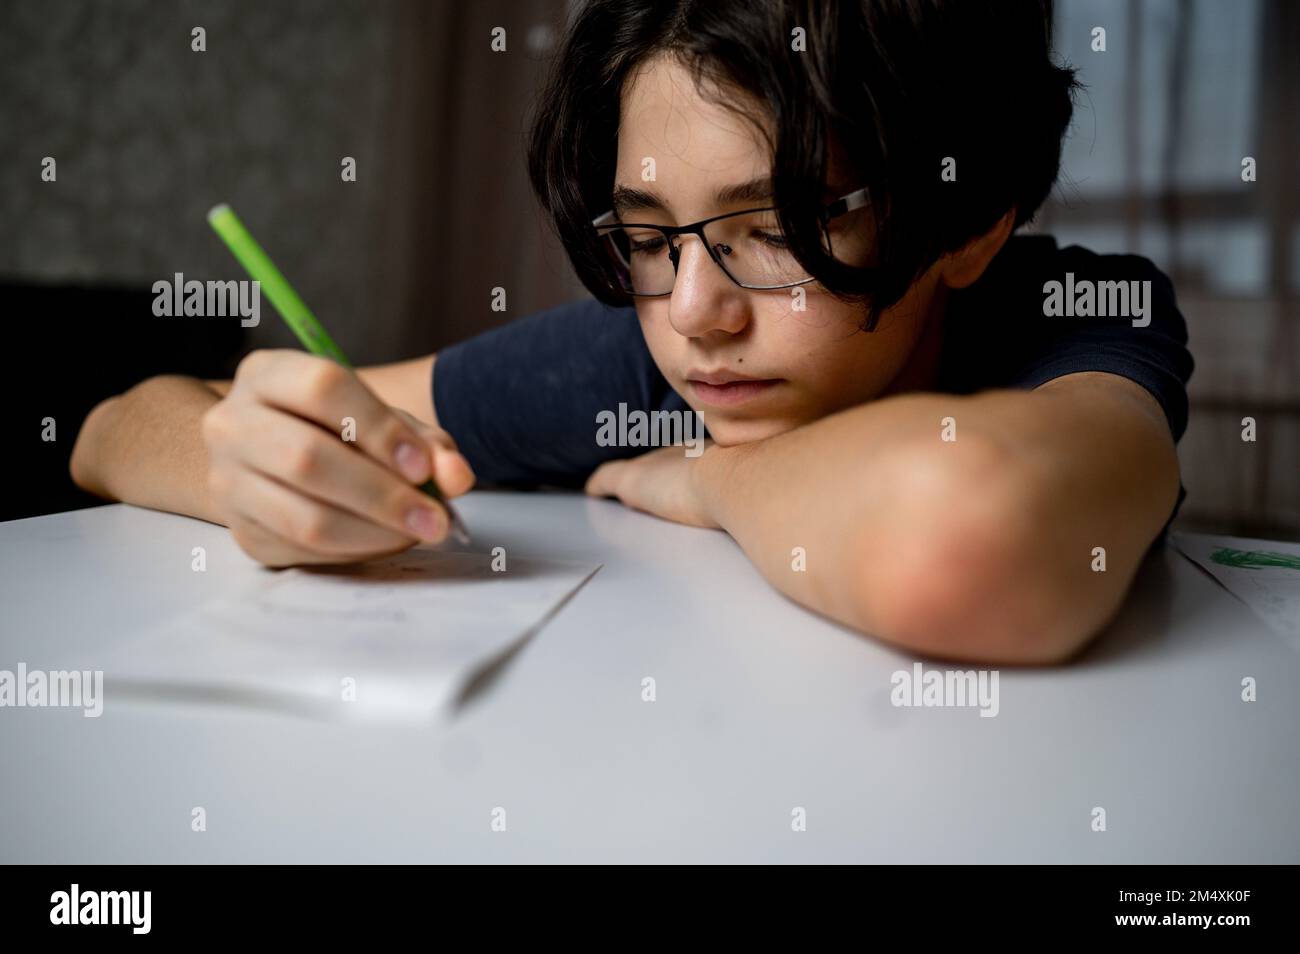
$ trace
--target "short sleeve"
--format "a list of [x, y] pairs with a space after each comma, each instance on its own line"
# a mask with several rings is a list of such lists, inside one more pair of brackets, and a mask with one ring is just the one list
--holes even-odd
[[[1032, 389], [1058, 377], [1078, 372], [1099, 371], [1126, 377], [1148, 390], [1162, 407], [1175, 442], [1183, 436], [1188, 420], [1187, 384], [1194, 367], [1185, 322], [1178, 309], [1172, 282], [1147, 259], [1129, 255], [1100, 255], [1074, 245], [1060, 250], [1051, 236], [1022, 236], [1011, 239], [978, 282], [956, 297], [946, 326], [941, 376], [944, 389], [962, 393], [997, 387]], [[1091, 282], [1093, 291], [1103, 282], [1135, 282], [1144, 293], [1145, 314], [1134, 325], [1134, 316], [1081, 317], [1045, 307], [1051, 282], [1060, 282], [1062, 294]], [[1161, 534], [1167, 531], [1187, 494], [1180, 484], [1178, 499]]]
[[[987, 274], [961, 302], [959, 314], [951, 321], [952, 339], [946, 347], [963, 366], [952, 374], [968, 391], [984, 387], [1032, 388], [1072, 372], [1099, 371], [1124, 376], [1147, 389], [1163, 409], [1176, 442], [1185, 433], [1188, 416], [1187, 384], [1193, 369], [1185, 321], [1178, 309], [1172, 282], [1147, 259], [1129, 255], [1099, 255], [1076, 246], [1059, 249], [1049, 237], [1013, 239], [1018, 244], [1000, 255]], [[1145, 313], [1140, 319], [1128, 316], [1081, 317], [1071, 314], [1050, 314], [1045, 306], [1048, 282], [1060, 283], [1063, 296], [1090, 283], [1093, 290], [1105, 283], [1122, 283], [1143, 295]]]
[[482, 485], [579, 487], [594, 468], [606, 460], [637, 455], [642, 448], [603, 446], [597, 441], [597, 415], [626, 403], [628, 411], [684, 410], [687, 404], [671, 389], [652, 361], [633, 308], [615, 308], [587, 299], [521, 318], [441, 351], [436, 358], [432, 381], [434, 405], [440, 425], [452, 435]]

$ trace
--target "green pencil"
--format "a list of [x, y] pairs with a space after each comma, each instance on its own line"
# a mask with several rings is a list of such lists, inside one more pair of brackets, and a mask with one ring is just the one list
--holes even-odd
[[[300, 297], [229, 206], [221, 203], [208, 212], [209, 223], [254, 281], [260, 282], [261, 290], [302, 343], [311, 353], [330, 358], [350, 369], [352, 365], [320, 324]], [[441, 504], [449, 515], [451, 532], [459, 542], [468, 544], [471, 540], [463, 523], [431, 477], [419, 488]]]

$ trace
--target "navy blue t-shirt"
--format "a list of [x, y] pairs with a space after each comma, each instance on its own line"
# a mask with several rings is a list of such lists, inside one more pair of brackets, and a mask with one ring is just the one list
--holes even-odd
[[[1164, 409], [1175, 441], [1183, 435], [1187, 421], [1186, 383], [1194, 367], [1171, 282], [1146, 259], [1134, 256], [1098, 255], [1075, 245], [1062, 249], [1048, 236], [1013, 236], [976, 283], [950, 296], [936, 391], [964, 394], [992, 388], [1031, 388], [1073, 372], [1103, 371], [1129, 378], [1149, 390]], [[597, 442], [597, 415], [626, 403], [628, 411], [687, 410], [689, 406], [668, 384], [654, 364], [632, 307], [614, 308], [589, 299], [528, 316], [440, 351], [433, 376], [434, 404], [440, 425], [452, 435], [482, 484], [579, 486], [602, 461], [641, 454], [644, 447], [601, 447]], [[1066, 282], [1067, 272], [1078, 282], [1151, 281], [1150, 325], [1135, 328], [1128, 318], [1049, 317], [1044, 315], [1045, 282]]]

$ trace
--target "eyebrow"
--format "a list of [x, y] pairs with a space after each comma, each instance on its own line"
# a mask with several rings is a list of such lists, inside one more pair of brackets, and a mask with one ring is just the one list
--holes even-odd
[[[611, 204], [615, 212], [621, 215], [631, 211], [667, 211], [667, 203], [655, 193], [623, 186], [616, 186], [611, 197]], [[771, 179], [766, 177], [720, 188], [715, 195], [715, 200], [718, 205], [725, 206], [749, 202], [760, 202], [770, 199], [772, 194]]]

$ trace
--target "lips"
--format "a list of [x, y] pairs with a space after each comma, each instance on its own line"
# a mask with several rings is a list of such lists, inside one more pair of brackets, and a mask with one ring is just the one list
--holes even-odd
[[692, 391], [701, 402], [715, 406], [732, 407], [748, 402], [778, 384], [781, 379], [765, 379], [739, 375], [732, 371], [691, 371], [685, 377]]
[[688, 381], [720, 386], [738, 382], [770, 380], [775, 379], [764, 379], [753, 376], [743, 375], [724, 370], [713, 371], [693, 370], [684, 375]]

